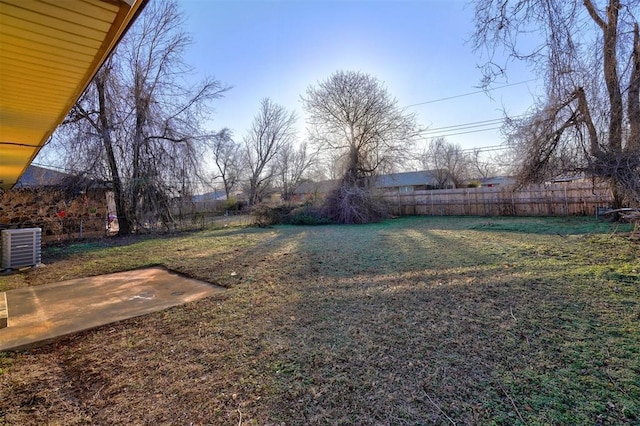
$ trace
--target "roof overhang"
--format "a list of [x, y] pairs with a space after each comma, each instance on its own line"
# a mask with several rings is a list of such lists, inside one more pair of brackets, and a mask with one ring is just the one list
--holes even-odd
[[97, 71], [116, 46], [147, 0], [0, 0], [0, 189], [10, 189], [24, 172], [51, 135], [83, 92]]

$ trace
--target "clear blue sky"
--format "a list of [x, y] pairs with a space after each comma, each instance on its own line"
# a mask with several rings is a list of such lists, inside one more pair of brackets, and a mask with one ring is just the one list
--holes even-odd
[[[402, 107], [478, 91], [481, 75], [476, 65], [482, 60], [473, 53], [469, 40], [473, 29], [472, 8], [466, 1], [446, 0], [368, 0], [354, 1], [300, 0], [296, 1], [202, 0], [180, 0], [180, 5], [185, 15], [187, 31], [192, 35], [194, 43], [188, 51], [186, 62], [194, 67], [198, 74], [212, 76], [233, 87], [224, 98], [214, 103], [216, 111], [207, 127], [212, 130], [229, 126], [240, 141], [258, 110], [260, 99], [267, 97], [298, 114], [300, 138], [304, 138], [304, 113], [299, 99], [309, 85], [328, 78], [337, 69], [367, 72], [382, 81]], [[417, 113], [420, 124], [434, 129], [468, 123], [501, 118], [503, 108], [513, 115], [523, 114], [532, 102], [532, 94], [537, 88], [536, 81], [492, 91], [493, 99], [482, 93], [411, 107], [410, 111]], [[498, 131], [484, 131], [447, 137], [448, 141], [470, 148], [497, 145], [503, 141]], [[510, 67], [507, 84], [519, 83], [533, 78], [522, 65]]]

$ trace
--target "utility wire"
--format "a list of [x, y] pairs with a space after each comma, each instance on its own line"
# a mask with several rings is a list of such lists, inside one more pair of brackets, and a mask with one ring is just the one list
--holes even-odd
[[454, 125], [446, 126], [435, 128], [428, 128], [420, 133], [429, 133], [433, 132], [453, 130], [465, 128], [483, 127], [485, 126], [498, 124], [504, 121], [503, 117], [497, 119], [493, 119], [474, 122], [465, 123]]
[[[432, 128], [428, 128], [420, 133], [426, 133], [436, 131], [444, 131], [450, 129], [454, 130], [469, 127], [469, 128], [476, 127], [480, 127], [489, 125], [493, 125], [504, 122], [507, 118], [501, 118], [491, 119], [479, 121], [446, 126], [430, 129]], [[509, 117], [509, 119], [518, 119], [523, 117], [526, 115], [521, 115], [517, 116]]]
[[477, 148], [469, 148], [463, 149], [460, 151], [466, 152], [470, 152], [478, 150], [479, 151], [488, 151], [503, 150], [509, 148], [508, 146], [502, 145], [491, 145], [493, 146], [488, 146]]
[[472, 92], [452, 96], [423, 102], [412, 104], [405, 106], [405, 108], [408, 108], [423, 105], [444, 101], [458, 98], [472, 95], [480, 93], [484, 93], [500, 89], [527, 83], [538, 80], [536, 79], [530, 79], [523, 81], [509, 84]]
[[[497, 130], [501, 128], [501, 126], [496, 126], [498, 127], [493, 127], [473, 130], [465, 131], [466, 132], [448, 133], [442, 133], [430, 134], [426, 135], [427, 137], [431, 139], [440, 137], [444, 137], [460, 135], [467, 134], [477, 133], [486, 131]], [[462, 130], [464, 129], [459, 129]]]
[[[444, 135], [453, 132], [464, 130], [476, 129], [477, 132], [488, 130], [487, 127], [491, 127], [493, 129], [501, 127], [492, 127], [495, 126], [502, 125], [505, 119], [497, 119], [493, 120], [488, 120], [480, 122], [462, 124], [430, 129], [426, 129], [417, 133], [425, 136], [434, 137], [433, 134]], [[474, 133], [472, 131], [468, 133]]]

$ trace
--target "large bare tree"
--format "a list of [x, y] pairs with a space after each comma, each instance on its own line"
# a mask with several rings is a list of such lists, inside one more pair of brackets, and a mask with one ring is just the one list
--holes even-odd
[[[525, 60], [542, 77], [546, 91], [528, 116], [512, 123], [511, 134], [525, 147], [520, 176], [528, 181], [540, 181], [561, 170], [586, 171], [612, 181], [616, 204], [631, 203], [640, 204], [640, 72], [640, 37], [638, 25], [640, 1], [636, 0], [476, 0], [475, 5], [476, 27], [474, 40], [476, 50], [486, 53], [485, 83], [489, 84], [504, 75], [511, 60]], [[498, 63], [498, 52], [506, 51], [507, 59]]]
[[250, 205], [254, 205], [260, 201], [264, 192], [272, 182], [277, 173], [277, 157], [284, 147], [292, 143], [295, 137], [295, 125], [296, 117], [294, 112], [287, 112], [285, 108], [274, 103], [270, 99], [266, 98], [261, 101], [259, 113], [255, 116], [249, 131], [244, 140], [244, 159], [249, 173], [248, 184], [248, 200]]
[[430, 169], [434, 172], [440, 188], [445, 188], [452, 184], [456, 187], [461, 187], [466, 179], [470, 176], [469, 170], [470, 160], [459, 145], [448, 142], [445, 138], [441, 137], [430, 140], [421, 157], [424, 168]]
[[98, 73], [87, 90], [69, 114], [66, 123], [73, 126], [66, 134], [74, 133], [73, 144], [65, 144], [76, 153], [67, 157], [74, 162], [69, 167], [89, 172], [112, 183], [121, 235], [127, 234], [144, 222], [160, 221], [169, 226], [171, 219], [169, 201], [174, 196], [188, 194], [196, 176], [202, 156], [199, 142], [201, 135], [199, 124], [208, 111], [208, 102], [221, 96], [226, 89], [216, 80], [206, 80], [194, 86], [187, 85], [182, 77], [190, 69], [182, 62], [185, 49], [190, 43], [190, 38], [182, 29], [184, 20], [174, 0], [150, 2], [110, 59]]
[[307, 142], [303, 142], [296, 148], [291, 142], [282, 147], [277, 157], [277, 164], [278, 182], [281, 189], [282, 199], [285, 201], [290, 201], [303, 178], [306, 172], [314, 165], [316, 157], [316, 152], [310, 152]]
[[225, 128], [213, 135], [213, 139], [211, 148], [213, 152], [213, 158], [217, 171], [213, 178], [222, 180], [225, 192], [226, 198], [229, 199], [232, 192], [239, 181], [241, 169], [241, 147], [233, 141], [231, 130]]
[[469, 177], [473, 179], [482, 179], [492, 177], [497, 175], [507, 168], [498, 167], [499, 162], [498, 158], [500, 154], [496, 155], [483, 155], [483, 150], [475, 147], [471, 153], [467, 154]]
[[308, 118], [311, 140], [321, 151], [338, 158], [345, 167], [340, 188], [328, 199], [335, 204], [330, 210], [334, 220], [348, 223], [374, 220], [380, 216], [375, 204], [370, 203], [368, 186], [374, 176], [382, 171], [389, 171], [407, 156], [417, 135], [415, 115], [406, 112], [398, 106], [397, 100], [390, 95], [384, 85], [374, 77], [360, 72], [346, 71], [339, 71], [331, 75], [328, 79], [308, 88], [302, 99]]

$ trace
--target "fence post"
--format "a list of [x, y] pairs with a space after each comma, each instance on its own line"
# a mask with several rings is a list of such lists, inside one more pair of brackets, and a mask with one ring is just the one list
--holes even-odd
[[434, 213], [433, 194], [433, 190], [430, 190], [430, 199], [431, 209], [430, 207], [431, 214], [433, 217]]

